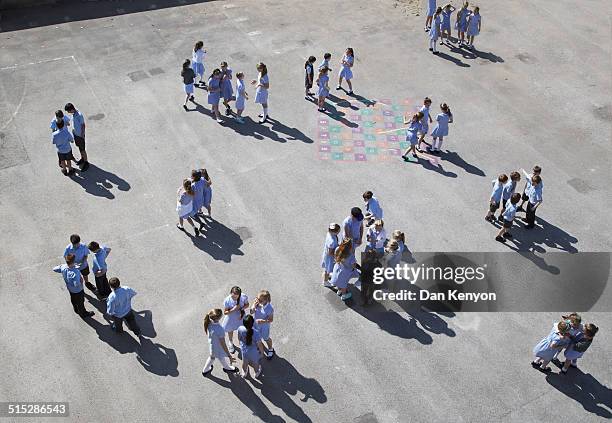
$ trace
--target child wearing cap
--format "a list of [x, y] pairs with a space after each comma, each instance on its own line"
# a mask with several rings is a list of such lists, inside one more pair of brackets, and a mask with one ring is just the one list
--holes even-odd
[[322, 257], [322, 263], [321, 265], [324, 270], [322, 284], [327, 287], [331, 286], [329, 283], [330, 276], [333, 270], [334, 264], [334, 257], [335, 251], [339, 244], [338, 239], [338, 235], [340, 231], [340, 226], [336, 223], [330, 223], [328, 227], [328, 231], [325, 239]]

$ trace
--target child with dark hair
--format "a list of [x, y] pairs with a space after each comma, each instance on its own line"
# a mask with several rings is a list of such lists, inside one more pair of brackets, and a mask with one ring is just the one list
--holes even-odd
[[92, 270], [94, 274], [96, 287], [96, 294], [98, 298], [105, 301], [111, 292], [111, 290], [107, 276], [108, 267], [106, 261], [111, 252], [111, 249], [105, 245], [100, 246], [98, 242], [92, 240], [88, 245], [88, 249], [93, 253]]
[[313, 87], [314, 77], [314, 64], [316, 61], [316, 57], [311, 55], [305, 63], [305, 99], [309, 101], [314, 94], [309, 90]]
[[238, 336], [242, 357], [242, 366], [241, 377], [246, 378], [249, 373], [249, 364], [255, 371], [255, 378], [259, 378], [262, 371], [262, 365], [259, 363], [261, 355], [265, 354], [259, 330], [254, 327], [254, 318], [250, 315], [246, 315], [242, 321], [242, 325], [238, 329]]
[[231, 355], [224, 340], [225, 333], [219, 321], [223, 314], [221, 309], [212, 309], [205, 315], [203, 322], [204, 330], [208, 338], [210, 354], [202, 371], [202, 375], [206, 376], [212, 372], [214, 359], [218, 359], [222, 363], [223, 371], [229, 374], [233, 374], [239, 372], [238, 368], [230, 365], [236, 360]]
[[503, 212], [500, 216], [500, 218], [502, 221], [502, 227], [498, 233], [495, 239], [500, 242], [504, 242], [507, 240], [504, 238], [512, 238], [512, 234], [510, 232], [517, 209], [517, 205], [521, 197], [519, 193], [514, 193], [511, 197], [507, 202]]
[[382, 267], [381, 260], [382, 255], [375, 250], [368, 250], [362, 254], [361, 271], [360, 282], [361, 280], [361, 296], [363, 306], [373, 303], [373, 292], [375, 287], [374, 280], [374, 273], [376, 268]]
[[232, 355], [235, 351], [235, 347], [233, 343], [233, 332], [239, 328], [246, 311], [249, 307], [248, 295], [242, 294], [241, 288], [237, 286], [233, 286], [230, 291], [230, 295], [224, 300], [224, 304], [223, 313], [225, 317], [222, 323], [223, 328], [228, 335], [229, 346], [228, 349]]
[[495, 213], [498, 209], [502, 200], [502, 193], [504, 184], [508, 181], [508, 176], [505, 174], [500, 174], [497, 179], [492, 181], [492, 190], [490, 198], [489, 209], [484, 219], [490, 222], [493, 222], [493, 217]]
[[187, 105], [188, 100], [194, 101], [194, 95], [193, 97], [194, 87], [194, 83], [196, 76], [194, 71], [191, 67], [191, 60], [186, 59], [183, 64], [181, 74], [182, 79], [183, 77], [184, 88], [186, 95], [183, 107], [186, 111], [188, 110]]
[[[501, 210], [498, 219], [501, 222], [503, 219], [503, 215], [505, 210], [506, 204], [511, 198], [515, 192], [516, 187], [521, 178], [520, 173], [516, 171], [510, 172], [510, 178], [508, 182], [504, 184], [502, 191]], [[520, 199], [520, 193], [519, 195], [519, 201]], [[518, 212], [518, 205], [517, 210]]]
[[594, 323], [587, 323], [584, 327], [583, 331], [579, 332], [576, 336], [571, 338], [571, 344], [564, 350], [565, 361], [561, 373], [566, 374], [570, 366], [577, 367], [576, 360], [582, 357], [584, 353], [590, 347], [595, 336], [599, 329]]

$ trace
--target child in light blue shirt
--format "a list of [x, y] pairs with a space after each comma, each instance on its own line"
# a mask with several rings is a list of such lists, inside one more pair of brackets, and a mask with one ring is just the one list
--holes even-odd
[[500, 203], [502, 199], [503, 189], [504, 184], [508, 181], [508, 176], [505, 174], [500, 174], [497, 179], [492, 181], [493, 188], [491, 193], [490, 200], [489, 209], [485, 219], [490, 222], [493, 222], [493, 216], [494, 214], [500, 206]]

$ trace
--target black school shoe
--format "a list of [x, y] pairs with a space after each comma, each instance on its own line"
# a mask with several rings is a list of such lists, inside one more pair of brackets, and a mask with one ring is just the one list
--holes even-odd
[[502, 235], [506, 238], [510, 238], [509, 239], [513, 238], [513, 235], [511, 233], [507, 232]]
[[235, 374], [239, 372], [239, 371], [238, 367], [234, 366], [233, 370], [228, 370], [224, 368], [223, 371], [228, 374]]
[[205, 377], [206, 377], [210, 374], [211, 374], [212, 371], [214, 367], [214, 365], [211, 365], [210, 369], [206, 372], [202, 372], [202, 376]]
[[506, 241], [506, 239], [505, 238], [500, 236], [496, 236], [495, 240], [500, 242], [505, 243]]
[[89, 166], [89, 162], [83, 162], [82, 167], [81, 165], [80, 170], [84, 172], [87, 171], [90, 165]]

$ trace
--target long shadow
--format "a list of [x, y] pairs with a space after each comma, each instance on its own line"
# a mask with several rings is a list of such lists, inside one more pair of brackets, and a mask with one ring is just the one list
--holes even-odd
[[494, 54], [490, 52], [486, 52], [480, 51], [475, 48], [472, 52], [476, 57], [488, 60], [491, 62], [496, 63], [504, 63], [504, 62], [503, 58]]
[[[108, 0], [94, 2], [70, 1], [68, 5], [62, 4], [39, 5], [27, 8], [16, 8], [12, 10], [2, 10], [2, 28], [0, 32], [15, 31], [28, 28], [60, 24], [73, 21], [79, 21], [135, 13], [152, 10], [152, 2], [148, 0], [135, 0], [120, 2]], [[155, 9], [161, 9], [180, 6], [207, 2], [213, 0], [155, 0]], [[18, 0], [12, 0], [6, 4], [19, 4]]]
[[486, 176], [485, 172], [476, 166], [466, 162], [458, 153], [447, 150], [441, 154], [441, 160], [447, 161], [452, 164], [463, 169], [468, 173], [482, 177]]
[[558, 373], [550, 373], [546, 376], [546, 380], [549, 384], [568, 397], [580, 403], [585, 410], [598, 416], [607, 419], [612, 419], [612, 414], [609, 409], [612, 409], [612, 389], [602, 384], [590, 374], [584, 373], [579, 368], [570, 368], [566, 375], [562, 375]]
[[[367, 107], [373, 107], [377, 102], [376, 100], [372, 100], [362, 96], [358, 94], [352, 94], [351, 96], [363, 104]], [[345, 92], [346, 94], [346, 90], [343, 89]]]
[[352, 105], [349, 100], [342, 98], [336, 96], [330, 93], [327, 98], [329, 101], [334, 103], [339, 107], [348, 108], [354, 111], [359, 110], [359, 107]]
[[461, 67], [470, 67], [470, 65], [453, 56], [447, 54], [441, 51], [437, 51], [440, 53], [437, 56], [441, 58], [449, 61]]
[[130, 185], [127, 181], [116, 175], [100, 168], [94, 164], [91, 164], [86, 172], [79, 171], [70, 177], [74, 181], [83, 187], [87, 193], [95, 196], [104, 197], [108, 199], [114, 199], [115, 197], [111, 190], [115, 186], [121, 191], [127, 191], [131, 189]]
[[112, 330], [110, 324], [110, 319], [105, 314], [106, 310], [105, 303], [86, 293], [85, 295], [88, 301], [95, 307], [105, 320], [106, 324], [101, 323], [93, 318], [87, 318], [83, 320], [95, 330], [100, 340], [108, 344], [121, 354], [132, 353], [136, 353], [136, 359], [143, 367], [147, 371], [160, 376], [170, 376], [175, 377], [179, 375], [178, 368], [178, 362], [176, 354], [174, 350], [158, 343], [154, 343], [145, 337], [154, 337], [157, 335], [152, 320], [152, 314], [149, 310], [135, 311], [137, 322], [141, 329], [140, 344], [133, 338], [127, 330], [123, 333], [119, 334]]
[[224, 117], [224, 121], [223, 125], [233, 130], [237, 133], [244, 136], [250, 136], [260, 140], [266, 138], [283, 143], [290, 141], [298, 140], [307, 143], [315, 142], [298, 129], [284, 125], [279, 121], [268, 117], [268, 123], [261, 124], [247, 116], [244, 116], [244, 123], [241, 124], [228, 117]]
[[253, 415], [265, 422], [278, 423], [285, 423], [284, 419], [277, 415], [273, 415], [267, 406], [263, 402], [250, 386], [247, 381], [237, 376], [230, 376], [230, 381], [219, 378], [210, 373], [207, 378], [221, 386], [230, 389], [235, 396], [246, 406], [250, 409]]
[[215, 219], [211, 219], [200, 235], [196, 237], [187, 232], [195, 246], [204, 252], [208, 253], [213, 259], [230, 263], [233, 256], [237, 255], [241, 256], [245, 254], [239, 249], [243, 245], [243, 240], [240, 234], [229, 228]]
[[253, 380], [253, 385], [261, 390], [261, 393], [272, 403], [283, 410], [286, 415], [292, 419], [299, 422], [312, 422], [312, 420], [292, 398], [300, 393], [300, 402], [306, 402], [313, 400], [320, 404], [327, 403], [327, 397], [323, 388], [316, 379], [303, 376], [290, 362], [279, 356], [275, 355], [269, 366], [264, 367], [263, 375], [260, 384]]
[[333, 105], [329, 102], [325, 102], [325, 112], [319, 112], [326, 115], [344, 125], [351, 128], [355, 128], [359, 126], [358, 124], [349, 120], [345, 118], [346, 114], [338, 109]]
[[443, 176], [453, 178], [457, 178], [457, 174], [453, 172], [445, 170], [440, 162], [436, 165], [432, 164], [430, 160], [424, 157], [418, 156], [418, 163], [420, 163], [424, 169], [434, 171], [442, 175]]

